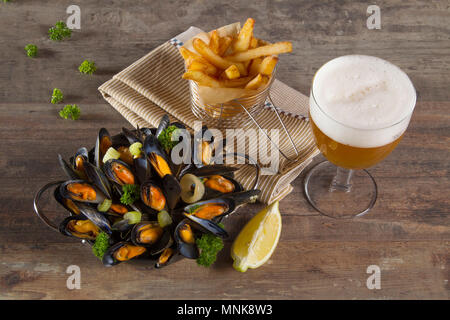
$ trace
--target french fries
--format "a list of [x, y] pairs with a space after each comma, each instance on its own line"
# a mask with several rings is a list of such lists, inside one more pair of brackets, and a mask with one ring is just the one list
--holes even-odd
[[270, 44], [254, 36], [254, 19], [248, 18], [237, 35], [233, 37], [229, 35], [224, 36], [219, 35], [220, 30], [215, 30], [210, 33], [209, 43], [207, 44], [202, 39], [198, 38], [193, 39], [192, 44], [195, 52], [189, 50], [183, 47], [180, 48], [180, 52], [185, 61], [187, 71], [183, 75], [184, 79], [195, 81], [200, 85], [215, 88], [239, 88], [247, 90], [257, 90], [268, 85], [278, 61], [278, 54], [292, 52], [292, 42], [279, 42]]
[[242, 52], [235, 53], [235, 54], [226, 57], [227, 60], [237, 62], [242, 62], [250, 60], [264, 56], [277, 55], [283, 53], [287, 53], [292, 51], [292, 42], [278, 42], [278, 43], [262, 46]]
[[224, 77], [226, 77], [228, 79], [233, 80], [231, 79], [236, 79], [240, 77], [240, 73], [236, 65], [233, 65], [229, 67], [224, 71]]
[[254, 19], [250, 18], [248, 18], [238, 35], [237, 39], [234, 44], [234, 52], [242, 52], [248, 50], [253, 33], [254, 23]]
[[211, 35], [210, 39], [209, 46], [211, 49], [215, 54], [219, 54], [219, 46], [220, 48], [219, 40], [219, 36], [217, 30], [214, 30]]
[[271, 75], [278, 61], [278, 57], [272, 56], [268, 56], [263, 59], [259, 67], [259, 72], [260, 74], [269, 76]]

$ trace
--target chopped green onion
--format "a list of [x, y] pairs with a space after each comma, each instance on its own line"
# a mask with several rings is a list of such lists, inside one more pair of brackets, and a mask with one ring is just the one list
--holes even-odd
[[170, 215], [167, 211], [163, 210], [159, 212], [158, 213], [157, 217], [159, 225], [163, 228], [167, 226], [172, 224], [172, 219]]
[[110, 147], [105, 154], [103, 158], [103, 163], [106, 163], [108, 160], [113, 159], [119, 159], [120, 157], [120, 153], [112, 147]]
[[108, 199], [105, 199], [102, 203], [98, 204], [97, 209], [98, 211], [103, 212], [107, 212], [111, 206], [112, 204], [112, 200]]
[[143, 147], [142, 143], [138, 142], [134, 142], [136, 143], [131, 144], [129, 148], [130, 153], [135, 157], [133, 158], [138, 158], [140, 156], [142, 147]]
[[131, 212], [127, 212], [123, 217], [123, 218], [128, 220], [129, 224], [135, 224], [140, 222], [142, 217], [142, 215], [140, 212], [136, 211], [129, 211]]

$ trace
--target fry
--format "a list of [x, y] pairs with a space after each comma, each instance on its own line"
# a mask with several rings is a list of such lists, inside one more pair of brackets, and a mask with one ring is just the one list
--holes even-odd
[[249, 49], [253, 49], [258, 47], [258, 39], [254, 37], [252, 37], [250, 42]]
[[254, 24], [254, 19], [250, 18], [249, 17], [241, 29], [237, 38], [236, 42], [235, 42], [233, 47], [235, 52], [240, 52], [248, 50], [252, 36], [253, 32]]
[[224, 71], [224, 76], [228, 79], [232, 80], [240, 77], [240, 73], [238, 69], [235, 65], [233, 65], [229, 67]]
[[247, 84], [245, 87], [245, 89], [252, 90], [256, 89], [261, 86], [264, 82], [263, 83], [263, 78], [261, 74], [259, 74], [249, 82]]
[[211, 75], [213, 76], [217, 74], [217, 68], [214, 66], [208, 63], [206, 63], [200, 59], [193, 59], [188, 66], [188, 70], [201, 71], [205, 72], [206, 74]]
[[277, 54], [291, 52], [292, 50], [292, 42], [278, 42], [278, 43], [262, 46], [242, 52], [239, 52], [232, 55], [226, 57], [227, 60], [237, 62], [242, 62], [254, 59], [260, 57], [264, 56], [277, 55]]
[[217, 67], [222, 69], [226, 69], [232, 65], [236, 65], [241, 75], [246, 75], [247, 71], [242, 63], [237, 63], [229, 61], [221, 57], [213, 52], [205, 43], [205, 42], [198, 38], [193, 40], [193, 45], [196, 51], [201, 54], [204, 58]]
[[218, 55], [223, 56], [224, 54], [230, 46], [232, 42], [233, 38], [230, 36], [224, 36], [226, 37], [221, 37], [219, 42], [219, 46]]
[[219, 36], [217, 30], [214, 30], [211, 34], [209, 45], [209, 46], [211, 49], [215, 54], [219, 54]]
[[192, 70], [188, 70], [183, 74], [182, 78], [195, 81], [200, 85], [209, 87], [213, 87], [217, 88], [222, 87], [219, 82], [219, 81], [214, 78], [209, 76], [203, 72], [201, 71]]
[[278, 61], [278, 57], [272, 56], [267, 56], [269, 57], [265, 57], [262, 61], [259, 68], [259, 72], [260, 74], [269, 76], [271, 75]]
[[251, 75], [255, 75], [259, 73], [259, 69], [262, 62], [263, 58], [257, 58], [252, 60], [249, 70], [249, 74]]
[[180, 53], [184, 59], [185, 60], [193, 59], [201, 57], [201, 56], [183, 47], [180, 47], [179, 50]]

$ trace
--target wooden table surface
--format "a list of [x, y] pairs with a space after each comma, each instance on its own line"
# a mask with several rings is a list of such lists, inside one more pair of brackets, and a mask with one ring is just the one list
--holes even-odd
[[[46, 32], [56, 21], [67, 19], [66, 9], [73, 1], [16, 1], [6, 4], [0, 3], [0, 260], [0, 299], [137, 299], [243, 299], [363, 299], [449, 298], [450, 186], [449, 178], [450, 110], [450, 11], [448, 1], [376, 1], [381, 9], [381, 30], [367, 30], [367, 1], [260, 1], [256, 4], [244, 4], [240, 1], [155, 1], [81, 0], [77, 2], [81, 9], [81, 30], [74, 31], [71, 39], [60, 43], [49, 41]], [[280, 204], [283, 220], [282, 237], [270, 261], [262, 267], [242, 274], [234, 271], [229, 253], [231, 240], [227, 243], [216, 264], [209, 269], [197, 266], [195, 262], [186, 260], [161, 270], [153, 270], [151, 265], [125, 264], [106, 269], [90, 252], [88, 247], [50, 230], [35, 215], [32, 208], [33, 195], [45, 182], [64, 178], [56, 157], [59, 152], [67, 157], [80, 146], [92, 146], [100, 126], [117, 133], [122, 126], [131, 127], [99, 94], [97, 87], [160, 44], [193, 25], [207, 30], [239, 20], [243, 21], [250, 16], [256, 19], [256, 35], [269, 41], [292, 40], [295, 52], [280, 58], [278, 78], [303, 93], [308, 93], [313, 74], [322, 64], [336, 56], [354, 53], [375, 55], [393, 62], [408, 73], [420, 95], [411, 123], [400, 146], [383, 162], [370, 169], [379, 186], [379, 199], [370, 214], [356, 220], [334, 220], [321, 216], [308, 205], [302, 191], [302, 175], [294, 181], [294, 190]], [[76, 103], [82, 108], [82, 115], [79, 121], [62, 120], [57, 114], [61, 106], [48, 103], [54, 86], [63, 90], [66, 103]], [[233, 239], [241, 228], [263, 205], [252, 205], [241, 209], [227, 224]], [[68, 290], [66, 268], [73, 264], [81, 267], [81, 290]], [[366, 286], [368, 265], [378, 265], [381, 269], [381, 290], [369, 290]], [[85, 59], [93, 59], [99, 67], [94, 76], [82, 76], [76, 68]], [[28, 42], [39, 46], [38, 58], [27, 58], [23, 48]], [[60, 217], [62, 212], [49, 203], [49, 210]]]

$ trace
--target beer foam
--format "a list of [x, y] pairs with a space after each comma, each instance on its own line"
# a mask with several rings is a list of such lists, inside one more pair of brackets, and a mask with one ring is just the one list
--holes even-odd
[[382, 59], [370, 56], [358, 55], [350, 55], [336, 58], [323, 65], [315, 75], [311, 91], [310, 104], [310, 113], [313, 121], [321, 131], [331, 138], [343, 144], [364, 148], [382, 146], [395, 140], [405, 131], [415, 105], [416, 97], [415, 89], [407, 75], [396, 66]]

